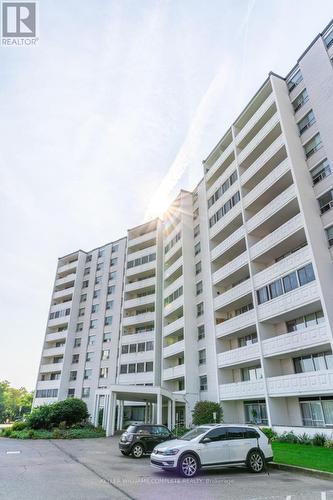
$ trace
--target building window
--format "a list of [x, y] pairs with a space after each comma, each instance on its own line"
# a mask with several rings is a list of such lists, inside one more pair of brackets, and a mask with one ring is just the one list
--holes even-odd
[[120, 364], [120, 374], [127, 374], [127, 372], [128, 366], [126, 364], [122, 364], [121, 366]]
[[105, 250], [106, 249], [99, 249], [98, 254], [98, 258], [100, 258], [104, 256]]
[[223, 217], [240, 201], [240, 194], [238, 190], [237, 192], [214, 214], [209, 220], [209, 225], [210, 229], [212, 227]]
[[144, 372], [144, 363], [142, 362], [138, 363], [137, 364], [137, 373], [141, 373]]
[[333, 369], [333, 356], [331, 351], [326, 351], [326, 352], [307, 355], [301, 356], [293, 359], [294, 363], [295, 373], [303, 373], [307, 372], [316, 371], [328, 370]]
[[309, 141], [304, 145], [304, 149], [307, 160], [309, 158], [317, 151], [322, 147], [322, 143], [321, 138], [319, 133], [318, 133]]
[[91, 379], [92, 375], [92, 369], [85, 369], [84, 372], [84, 380], [86, 380]]
[[331, 174], [331, 169], [327, 159], [322, 160], [317, 166], [313, 168], [310, 172], [313, 181], [313, 185], [315, 185], [325, 178]]
[[215, 192], [209, 199], [208, 202], [208, 208], [209, 208], [227, 191], [234, 183], [237, 179], [238, 178], [236, 169], [231, 175]]
[[250, 381], [262, 379], [262, 370], [260, 365], [258, 366], [257, 366], [241, 368], [242, 380], [243, 381]]
[[103, 335], [103, 342], [107, 342], [111, 341], [111, 332], [105, 332]]
[[70, 398], [74, 398], [75, 396], [75, 390], [74, 388], [70, 388], [69, 390], [68, 388], [67, 397]]
[[137, 345], [135, 344], [130, 344], [129, 348], [130, 346], [130, 348], [129, 352], [132, 353], [136, 353], [137, 351]]
[[164, 299], [164, 306], [166, 306], [171, 303], [175, 300], [181, 296], [182, 296], [183, 292], [183, 286], [180, 287], [174, 291], [174, 292]]
[[104, 262], [101, 262], [97, 264], [96, 270], [97, 272], [102, 270], [104, 266]]
[[122, 345], [122, 346], [121, 350], [122, 354], [127, 354], [129, 351], [129, 346], [127, 343], [126, 345]]
[[128, 366], [128, 373], [135, 373], [136, 369], [136, 367], [135, 363], [130, 363]]
[[333, 42], [333, 29], [331, 29], [331, 31], [324, 37], [324, 41], [327, 48], [327, 49], [332, 46]]
[[312, 264], [311, 263], [297, 270], [298, 278], [300, 286], [303, 286], [315, 280], [315, 277]]
[[106, 367], [102, 368], [100, 370], [100, 378], [108, 378], [108, 368]]
[[194, 252], [195, 256], [199, 254], [201, 251], [201, 244], [199, 241], [194, 247]]
[[118, 261], [118, 258], [116, 257], [114, 258], [112, 258], [110, 262], [110, 263], [111, 268], [112, 266], [116, 266]]
[[153, 363], [151, 360], [150, 362], [146, 362], [146, 372], [152, 372], [153, 370]]
[[56, 373], [51, 373], [50, 380], [59, 380], [61, 375], [61, 372], [54, 372]]
[[91, 362], [93, 360], [94, 356], [94, 352], [87, 352], [86, 355], [86, 362]]
[[319, 198], [318, 200], [321, 214], [322, 214], [330, 210], [333, 206], [333, 190], [330, 190]]
[[164, 251], [165, 255], [179, 240], [180, 242], [181, 236], [181, 232], [178, 232], [169, 242], [166, 246], [165, 245]]
[[253, 303], [250, 303], [246, 305], [239, 308], [235, 310], [235, 316], [237, 316], [245, 313], [253, 309]]
[[196, 208], [193, 213], [193, 219], [196, 220], [199, 216], [199, 208]]
[[98, 313], [99, 308], [99, 304], [93, 304], [92, 307], [91, 312], [92, 314], [97, 313]]
[[244, 402], [245, 421], [247, 424], [252, 423], [259, 425], [267, 425], [268, 423], [266, 404], [264, 400], [254, 401]]
[[88, 338], [88, 345], [94, 345], [96, 341], [96, 335], [89, 335]]
[[82, 303], [86, 301], [87, 299], [87, 294], [82, 294], [80, 297], [80, 303]]
[[85, 280], [84, 282], [83, 280], [82, 287], [83, 288], [87, 288], [89, 285], [89, 280]]
[[74, 347], [80, 347], [81, 345], [81, 338], [75, 338], [74, 341]]
[[137, 347], [137, 351], [140, 352], [145, 352], [145, 344], [143, 341], [142, 343], [138, 343]]
[[102, 276], [96, 276], [95, 279], [95, 285], [97, 285], [101, 283], [102, 281]]
[[58, 395], [58, 389], [43, 389], [41, 390], [37, 390], [36, 393], [36, 398], [56, 398]]
[[203, 325], [199, 325], [201, 326], [198, 326], [197, 330], [198, 336], [198, 340], [200, 340], [204, 338], [205, 338], [205, 326]]
[[98, 320], [96, 319], [92, 320], [90, 322], [90, 329], [95, 329], [97, 328]]
[[146, 344], [146, 351], [150, 351], [154, 349], [154, 345], [153, 341], [147, 341]]
[[199, 361], [199, 365], [207, 364], [206, 363], [206, 350], [204, 349], [200, 350], [198, 352]]
[[90, 273], [90, 267], [88, 267], [84, 269], [84, 276], [91, 274]]
[[115, 287], [113, 284], [112, 286], [108, 286], [108, 287], [107, 291], [108, 295], [114, 294], [115, 292]]
[[333, 245], [333, 226], [331, 226], [325, 230], [326, 232], [327, 237], [328, 241], [329, 247], [332, 247]]
[[143, 264], [147, 264], [149, 262], [155, 261], [156, 259], [156, 253], [151, 254], [147, 255], [146, 255], [133, 260], [127, 262], [127, 269], [132, 268]]
[[75, 364], [79, 362], [79, 354], [74, 354], [72, 357], [72, 364]]
[[76, 332], [79, 332], [83, 330], [83, 323], [77, 323], [76, 328]]
[[112, 300], [108, 301], [106, 303], [106, 310], [110, 310], [113, 309], [113, 305], [114, 301]]
[[308, 94], [306, 89], [304, 89], [296, 98], [292, 103], [294, 110], [295, 114], [309, 99]]
[[196, 238], [200, 233], [200, 226], [199, 224], [195, 226], [194, 229], [194, 238]]
[[80, 308], [79, 311], [78, 315], [79, 317], [84, 316], [85, 312], [85, 308]]
[[101, 360], [103, 360], [104, 361], [109, 359], [110, 357], [110, 350], [108, 349], [106, 350], [102, 350], [101, 356]]
[[197, 312], [197, 317], [199, 317], [204, 314], [204, 303], [202, 302], [196, 305], [198, 306], [196, 306]]
[[93, 299], [98, 299], [100, 296], [100, 289], [96, 290], [94, 290], [93, 297]]
[[203, 282], [201, 281], [197, 283], [196, 284], [196, 294], [197, 296], [201, 294], [203, 291]]
[[195, 268], [195, 273], [196, 275], [200, 274], [200, 273], [202, 269], [201, 261], [200, 261], [196, 263]]
[[88, 387], [83, 387], [82, 390], [82, 398], [88, 398], [90, 395], [90, 388]]
[[76, 381], [77, 379], [77, 371], [70, 371], [70, 373], [69, 380], [72, 381]]
[[303, 79], [302, 75], [300, 70], [298, 69], [293, 75], [292, 77], [288, 79], [287, 84], [289, 92], [291, 92]]
[[87, 255], [86, 259], [86, 263], [91, 262], [92, 258], [92, 255], [90, 254], [88, 255]]
[[315, 118], [314, 114], [312, 110], [311, 110], [297, 123], [298, 127], [300, 135], [301, 135], [315, 123]]
[[108, 316], [104, 318], [106, 319], [105, 320], [104, 324], [105, 326], [109, 326], [112, 325], [112, 316]]
[[314, 313], [313, 313], [303, 316], [301, 316], [297, 318], [286, 322], [287, 332], [290, 333], [288, 332], [298, 331], [321, 323], [325, 320], [324, 319], [323, 311], [318, 311]]
[[333, 400], [331, 395], [327, 397], [309, 398], [310, 400], [306, 401], [306, 398], [302, 398], [299, 400], [300, 404], [303, 422], [303, 426], [316, 427], [333, 426]]
[[112, 246], [111, 253], [115, 253], [117, 252], [119, 248], [119, 244], [115, 244]]
[[112, 271], [114, 272], [110, 272], [109, 275], [109, 280], [114, 281], [116, 279], [117, 273], [116, 271]]
[[204, 376], [200, 376], [199, 379], [200, 391], [207, 391], [208, 387], [207, 386], [207, 377], [205, 374]]
[[238, 346], [241, 347], [242, 347], [254, 344], [258, 342], [257, 333], [252, 333], [239, 338], [238, 341]]

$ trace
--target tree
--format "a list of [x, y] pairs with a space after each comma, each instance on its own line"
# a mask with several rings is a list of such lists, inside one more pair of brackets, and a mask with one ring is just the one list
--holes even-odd
[[0, 384], [0, 422], [6, 421], [7, 419], [11, 421], [22, 418], [25, 414], [30, 413], [32, 404], [33, 397], [33, 393], [26, 390], [26, 388], [22, 387], [18, 389], [11, 387], [9, 381], [2, 381]]
[[196, 404], [192, 413], [193, 415], [192, 421], [194, 425], [199, 425], [213, 423], [221, 423], [223, 420], [223, 412], [221, 407], [219, 403], [214, 402], [210, 401], [200, 401], [196, 403]]

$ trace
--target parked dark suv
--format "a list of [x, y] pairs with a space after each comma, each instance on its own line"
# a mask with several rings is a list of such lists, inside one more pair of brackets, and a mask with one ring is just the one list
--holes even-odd
[[169, 439], [174, 439], [174, 436], [166, 426], [150, 424], [138, 424], [136, 425], [130, 425], [127, 429], [121, 436], [119, 443], [119, 448], [122, 454], [127, 456], [131, 454], [134, 458], [141, 458], [146, 453], [151, 453], [155, 446]]

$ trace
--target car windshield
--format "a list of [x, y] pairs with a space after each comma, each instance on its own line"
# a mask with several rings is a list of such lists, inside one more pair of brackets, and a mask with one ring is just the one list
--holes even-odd
[[136, 426], [132, 425], [130, 425], [126, 430], [126, 432], [131, 433], [135, 433], [136, 431]]
[[188, 432], [182, 436], [181, 437], [180, 439], [190, 441], [203, 434], [207, 432], [210, 429], [207, 427], [198, 427]]

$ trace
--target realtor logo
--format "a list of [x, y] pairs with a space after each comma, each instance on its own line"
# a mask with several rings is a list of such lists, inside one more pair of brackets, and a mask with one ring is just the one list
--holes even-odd
[[22, 46], [31, 45], [35, 45], [38, 40], [37, 35], [37, 2], [18, 2], [4, 1], [2, 4], [1, 13], [2, 45], [18, 45]]

